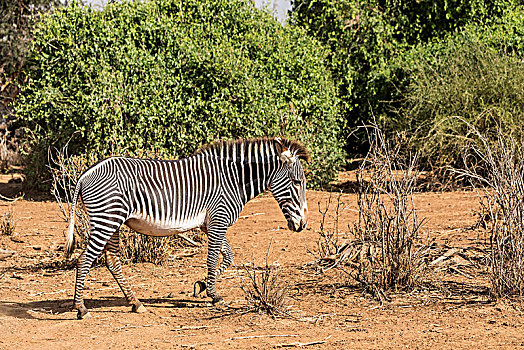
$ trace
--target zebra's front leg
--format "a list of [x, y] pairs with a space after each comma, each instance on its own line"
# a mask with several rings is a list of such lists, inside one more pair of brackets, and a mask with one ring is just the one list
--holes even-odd
[[218, 276], [217, 273], [217, 266], [219, 254], [222, 248], [222, 245], [225, 239], [227, 228], [210, 227], [209, 230], [207, 263], [208, 273], [206, 285], [206, 290], [207, 296], [211, 298], [214, 305], [224, 299], [216, 292], [215, 285]]
[[223, 272], [231, 265], [234, 257], [234, 254], [228, 242], [226, 237], [224, 237], [220, 252], [222, 256], [222, 261], [220, 267], [217, 272], [216, 275], [217, 280]]
[[143, 305], [136, 297], [125, 278], [123, 276], [122, 272], [120, 256], [119, 237], [119, 233], [117, 230], [113, 235], [109, 241], [106, 248], [105, 254], [106, 260], [106, 264], [109, 270], [117, 282], [125, 297], [127, 301], [132, 307], [132, 312], [142, 313], [147, 311]]
[[[223, 272], [231, 265], [234, 257], [234, 254], [226, 238], [224, 237], [220, 252], [222, 255], [222, 261], [220, 267], [216, 273], [216, 279], [218, 279]], [[205, 281], [197, 281], [194, 285], [194, 291], [193, 296], [196, 297], [205, 290], [207, 289], [207, 285]]]

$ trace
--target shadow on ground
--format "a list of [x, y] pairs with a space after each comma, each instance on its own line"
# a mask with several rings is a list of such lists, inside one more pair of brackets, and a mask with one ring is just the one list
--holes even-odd
[[0, 199], [5, 200], [13, 200], [17, 198], [22, 197], [27, 200], [36, 201], [46, 201], [54, 199], [54, 198], [49, 192], [45, 191], [41, 191], [29, 189], [24, 185], [22, 175], [18, 173], [11, 173], [13, 174], [0, 175]]
[[[3, 316], [21, 319], [30, 319], [53, 320], [58, 319], [55, 317], [45, 317], [45, 315], [54, 315], [72, 312], [72, 299], [55, 299], [51, 300], [37, 301], [24, 303], [20, 302], [0, 301], [0, 318]], [[183, 299], [161, 298], [151, 298], [147, 299], [141, 298], [140, 301], [148, 308], [168, 308], [179, 309], [199, 307], [207, 307], [209, 301], [202, 299]], [[95, 313], [101, 308], [128, 307], [131, 311], [131, 307], [124, 298], [110, 297], [104, 297], [99, 299], [85, 299], [85, 304], [89, 311]], [[76, 319], [76, 312], [71, 316]], [[35, 317], [37, 313], [39, 317]]]

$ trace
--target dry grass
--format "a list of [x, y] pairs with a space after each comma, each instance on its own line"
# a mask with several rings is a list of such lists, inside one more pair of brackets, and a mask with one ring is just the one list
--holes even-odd
[[491, 282], [491, 293], [495, 298], [518, 296], [522, 297], [524, 293], [524, 149], [522, 143], [518, 143], [511, 135], [504, 135], [500, 128], [497, 132], [495, 143], [472, 127], [480, 141], [481, 146], [471, 146], [465, 157], [466, 170], [457, 172], [461, 175], [469, 178], [478, 191], [481, 207], [481, 224], [488, 230], [491, 253], [487, 259], [489, 275]]
[[262, 312], [274, 316], [290, 316], [288, 304], [289, 299], [288, 296], [289, 290], [288, 286], [283, 284], [280, 279], [281, 270], [279, 266], [275, 264], [269, 265], [269, 255], [271, 246], [270, 242], [265, 260], [265, 265], [261, 268], [257, 268], [253, 262], [248, 265], [244, 264], [239, 272], [241, 283], [239, 286], [244, 293], [247, 303], [246, 312]]
[[[177, 249], [189, 246], [198, 248], [206, 238], [196, 230], [169, 237], [153, 237], [140, 234], [123, 225], [120, 229], [120, 241], [121, 255], [124, 261], [131, 262], [150, 262], [156, 264], [167, 263]], [[87, 168], [98, 160], [94, 153], [82, 156], [68, 156], [67, 145], [64, 149], [55, 152], [55, 156], [50, 158], [49, 162], [53, 180], [52, 193], [56, 199], [61, 211], [61, 216], [67, 223], [69, 220], [70, 207], [77, 180]], [[77, 205], [75, 225], [75, 242], [77, 248], [85, 249], [90, 234], [87, 214], [82, 205]], [[100, 256], [98, 264], [104, 259]]]

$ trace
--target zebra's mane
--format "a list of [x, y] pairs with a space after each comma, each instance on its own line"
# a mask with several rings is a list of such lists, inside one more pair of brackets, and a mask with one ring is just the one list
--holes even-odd
[[231, 140], [220, 140], [209, 143], [202, 146], [195, 153], [195, 155], [209, 153], [214, 150], [220, 150], [224, 148], [230, 151], [234, 148], [240, 149], [240, 147], [243, 143], [245, 150], [249, 144], [257, 144], [259, 145], [263, 143], [274, 147], [277, 153], [281, 153], [288, 150], [295, 156], [308, 162], [310, 161], [310, 156], [308, 151], [302, 143], [284, 138], [276, 137], [258, 137], [260, 138], [255, 138]]

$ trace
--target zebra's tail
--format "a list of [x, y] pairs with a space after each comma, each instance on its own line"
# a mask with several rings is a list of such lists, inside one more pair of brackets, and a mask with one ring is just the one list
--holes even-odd
[[65, 255], [66, 259], [70, 258], [74, 250], [75, 242], [74, 232], [75, 230], [75, 209], [79, 194], [81, 187], [81, 183], [80, 178], [76, 186], [71, 204], [70, 211], [69, 228], [66, 237], [65, 251]]

